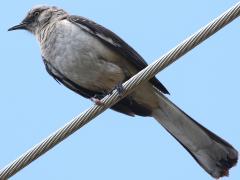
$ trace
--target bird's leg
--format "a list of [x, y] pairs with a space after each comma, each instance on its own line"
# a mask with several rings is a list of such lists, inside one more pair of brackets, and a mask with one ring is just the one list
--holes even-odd
[[95, 103], [95, 104], [100, 106], [104, 104], [103, 103], [101, 100], [104, 96], [103, 94], [95, 94], [94, 96], [90, 98], [91, 101]]

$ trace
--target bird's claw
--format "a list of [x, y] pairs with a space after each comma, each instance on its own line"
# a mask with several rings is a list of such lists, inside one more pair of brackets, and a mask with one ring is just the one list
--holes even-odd
[[100, 106], [104, 104], [101, 100], [95, 97], [90, 98], [91, 101], [95, 103], [95, 105], [96, 105]]
[[[102, 99], [105, 95], [111, 95], [115, 89], [116, 89], [120, 97], [123, 95], [124, 89], [122, 83], [118, 83], [110, 92], [104, 92], [101, 96], [97, 95], [94, 95], [96, 96], [90, 98], [91, 101], [95, 103], [95, 104], [100, 106], [104, 104], [101, 100], [101, 97]], [[103, 94], [103, 97], [102, 96]]]
[[115, 88], [116, 88], [116, 89], [119, 94], [119, 96], [122, 96], [124, 91], [124, 87], [123, 87], [122, 83], [118, 83], [120, 84], [117, 84]]
[[115, 86], [114, 87], [108, 94], [112, 94], [114, 90], [118, 90], [117, 91], [119, 94], [119, 96], [122, 96], [124, 91], [124, 89], [122, 83], [119, 83]]

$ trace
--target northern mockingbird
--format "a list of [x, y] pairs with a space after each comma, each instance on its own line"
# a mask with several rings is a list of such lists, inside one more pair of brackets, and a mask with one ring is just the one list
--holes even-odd
[[[93, 98], [100, 99], [103, 97], [115, 87], [128, 79], [148, 65], [141, 56], [130, 46], [114, 33], [100, 25], [86, 18], [79, 16], [70, 15], [65, 11], [56, 7], [44, 6], [38, 6], [30, 10], [25, 18], [20, 24], [9, 29], [9, 31], [13, 30], [22, 29], [27, 30], [37, 37], [41, 48], [41, 53], [47, 72], [57, 81], [86, 98]], [[168, 94], [167, 90], [155, 77], [139, 86], [135, 91], [112, 107], [113, 110], [129, 115], [152, 116], [177, 140], [210, 175], [217, 178], [228, 175], [228, 170], [237, 163], [238, 153], [230, 144], [207, 129], [198, 123], [190, 117], [169, 100], [164, 94]]]

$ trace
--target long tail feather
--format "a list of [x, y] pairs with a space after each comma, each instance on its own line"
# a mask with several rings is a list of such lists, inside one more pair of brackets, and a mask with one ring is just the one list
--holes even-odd
[[237, 150], [233, 148], [233, 146], [204, 127], [198, 123], [190, 117], [175, 105], [168, 99], [163, 95], [159, 94], [159, 108], [154, 110], [153, 111], [152, 116], [188, 151], [193, 157], [209, 174], [215, 178], [219, 178], [223, 176], [227, 176], [230, 168], [234, 166], [237, 162], [238, 158], [238, 154]]

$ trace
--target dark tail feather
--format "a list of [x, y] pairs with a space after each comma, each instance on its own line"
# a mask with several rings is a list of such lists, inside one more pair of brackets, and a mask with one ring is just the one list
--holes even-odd
[[227, 176], [230, 168], [234, 166], [237, 162], [238, 158], [238, 152], [227, 142], [210, 131], [194, 120], [185, 113], [164, 96], [159, 94], [159, 109], [153, 110], [152, 116], [184, 147], [193, 157], [211, 176], [215, 178], [219, 178], [223, 176]]

